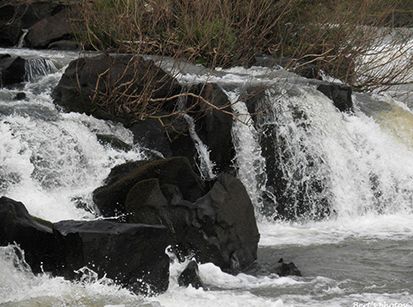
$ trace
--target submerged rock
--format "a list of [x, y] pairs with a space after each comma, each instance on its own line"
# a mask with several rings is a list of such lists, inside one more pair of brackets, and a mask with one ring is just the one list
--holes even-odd
[[26, 98], [26, 93], [22, 92], [18, 92], [14, 97], [13, 99], [18, 101], [21, 100], [25, 100]]
[[72, 279], [76, 277], [76, 271], [86, 266], [97, 273], [99, 277], [106, 276], [138, 293], [153, 294], [166, 291], [168, 287], [169, 271], [169, 257], [164, 253], [168, 243], [167, 229], [163, 226], [154, 226], [134, 224], [123, 224], [102, 220], [95, 221], [64, 221], [54, 224], [54, 232], [57, 239], [63, 247], [64, 262], [63, 273], [65, 278]]
[[199, 272], [198, 265], [195, 261], [190, 261], [184, 270], [179, 276], [178, 279], [178, 283], [180, 287], [187, 287], [191, 285], [193, 287], [197, 289], [202, 288], [204, 287], [202, 282], [199, 276]]
[[175, 246], [177, 252], [183, 256], [192, 255], [200, 262], [212, 262], [228, 272], [237, 272], [245, 269], [255, 261], [259, 236], [254, 213], [254, 209], [245, 188], [239, 180], [228, 175], [220, 175], [216, 181], [211, 183], [209, 191], [192, 170], [188, 160], [183, 158], [171, 158], [173, 159], [136, 162], [114, 168], [107, 180], [107, 185], [94, 191], [94, 201], [103, 214], [126, 213], [126, 220], [131, 223], [158, 224], [164, 225], [168, 228], [171, 239], [170, 244]]
[[280, 265], [279, 266], [275, 268], [275, 273], [281, 277], [286, 276], [302, 276], [301, 272], [293, 262], [288, 263], [284, 263], [284, 261], [282, 257], [279, 261]]

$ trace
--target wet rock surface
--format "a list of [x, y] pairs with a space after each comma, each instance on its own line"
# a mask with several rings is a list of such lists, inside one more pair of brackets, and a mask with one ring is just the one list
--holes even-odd
[[169, 257], [165, 254], [165, 250], [169, 243], [167, 228], [160, 225], [122, 224], [105, 220], [87, 221], [62, 221], [54, 224], [29, 215], [28, 211], [23, 204], [3, 196], [0, 200], [0, 246], [6, 246], [10, 244], [18, 244], [24, 251], [25, 259], [34, 273], [46, 272], [72, 280], [76, 279], [86, 268], [96, 273], [98, 278], [107, 277], [139, 294], [154, 294], [166, 291], [169, 283]]
[[0, 245], [5, 246], [9, 244], [17, 243], [25, 251], [25, 259], [30, 265], [34, 273], [40, 273], [42, 270], [55, 272], [62, 264], [62, 260], [59, 246], [53, 235], [53, 224], [31, 217], [23, 203], [15, 201], [6, 197], [0, 197]]
[[137, 293], [152, 294], [166, 291], [168, 287], [169, 269], [169, 257], [164, 253], [168, 243], [166, 227], [162, 226], [153, 226], [133, 224], [122, 224], [101, 220], [99, 221], [64, 221], [54, 224], [54, 233], [58, 241], [62, 246], [62, 250], [64, 257], [64, 264], [63, 273], [66, 278], [73, 279], [77, 276], [75, 271], [87, 266], [101, 277], [106, 276], [127, 287]]
[[245, 188], [239, 180], [229, 175], [224, 174], [219, 176], [215, 181], [203, 184], [192, 170], [188, 160], [183, 158], [173, 158], [164, 160], [134, 162], [120, 166], [114, 169], [106, 181], [107, 185], [97, 189], [94, 193], [94, 201], [103, 214], [109, 214], [122, 213], [126, 214], [126, 221], [130, 223], [159, 224], [165, 225], [169, 231], [171, 239], [170, 243], [176, 248], [176, 252], [184, 257], [193, 254], [199, 262], [212, 262], [226, 271], [233, 272], [238, 272], [245, 269], [255, 261], [259, 236], [255, 219], [254, 209]]
[[190, 261], [187, 265], [185, 269], [181, 273], [178, 278], [178, 282], [179, 286], [184, 287], [192, 286], [192, 287], [196, 289], [203, 288], [204, 286], [199, 275], [199, 271], [197, 263], [194, 261]]

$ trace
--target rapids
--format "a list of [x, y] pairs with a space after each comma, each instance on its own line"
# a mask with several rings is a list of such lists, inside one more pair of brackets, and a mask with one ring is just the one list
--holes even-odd
[[[388, 96], [354, 94], [355, 112], [350, 114], [340, 113], [329, 99], [304, 82], [285, 72], [255, 67], [248, 70], [241, 68], [219, 71], [209, 75], [181, 72], [178, 77], [182, 83], [205, 80], [216, 82], [226, 91], [238, 116], [232, 132], [236, 153], [234, 164], [254, 203], [261, 236], [257, 260], [262, 268], [252, 274], [228, 275], [212, 264], [200, 264], [200, 274], [208, 289], [178, 288], [177, 277], [185, 264], [173, 263], [169, 291], [157, 297], [138, 297], [105, 278], [99, 279], [91, 272], [86, 272], [78, 283], [42, 274], [35, 276], [24, 261], [21, 250], [14, 246], [0, 247], [0, 306], [273, 306], [351, 306], [354, 302], [413, 305], [413, 114], [407, 105]], [[22, 88], [0, 89], [0, 193], [23, 202], [31, 214], [53, 221], [68, 219], [92, 219], [100, 217], [91, 200], [91, 192], [100, 185], [112, 167], [128, 160], [146, 159], [145, 151], [136, 144], [127, 153], [99, 143], [96, 134], [111, 134], [129, 144], [133, 143], [133, 134], [122, 126], [77, 113], [63, 113], [52, 102], [51, 93], [68, 63], [79, 55], [70, 52], [34, 51], [23, 49], [0, 49], [3, 53], [10, 53], [33, 59], [29, 63], [27, 81]], [[311, 214], [305, 219], [293, 222], [276, 220], [263, 215], [277, 206], [277, 198], [267, 186], [267, 172], [259, 141], [263, 128], [270, 124], [285, 142], [281, 152], [276, 148], [275, 152], [289, 157], [282, 166], [282, 174], [289, 183], [287, 192], [292, 199], [297, 189], [305, 187], [305, 198], [311, 209]], [[263, 98], [270, 108], [255, 127], [244, 101], [239, 99], [245, 86], [255, 84], [273, 85]], [[296, 263], [305, 277], [279, 277], [265, 271], [278, 263], [280, 257]], [[200, 165], [206, 177], [214, 177], [208, 150], [194, 132], [192, 137], [198, 150]], [[333, 213], [330, 218], [319, 221], [320, 199], [327, 199]], [[12, 98], [19, 92], [24, 92], [27, 98], [18, 102]], [[322, 186], [315, 189], [313, 184], [321, 179]], [[293, 115], [298, 109], [303, 116], [298, 118]], [[291, 211], [297, 203], [291, 202]]]

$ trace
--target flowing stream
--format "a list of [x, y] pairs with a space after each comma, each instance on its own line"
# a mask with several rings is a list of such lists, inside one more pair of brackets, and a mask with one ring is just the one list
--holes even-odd
[[[354, 94], [355, 113], [340, 113], [330, 100], [310, 85], [295, 81], [291, 75], [262, 68], [234, 68], [212, 75], [180, 74], [180, 82], [209, 80], [218, 83], [228, 93], [234, 112], [239, 114], [232, 131], [236, 155], [234, 162], [254, 204], [261, 236], [257, 260], [262, 269], [252, 275], [228, 275], [212, 264], [200, 264], [200, 274], [208, 289], [179, 288], [176, 279], [184, 264], [174, 263], [171, 267], [170, 287], [166, 293], [156, 297], [140, 297], [104, 278], [100, 279], [89, 272], [77, 283], [44, 274], [34, 276], [12, 247], [0, 247], [0, 306], [202, 306], [352, 306], [356, 303], [402, 304], [396, 306], [413, 306], [413, 113], [406, 105], [389, 97]], [[14, 89], [0, 89], [0, 193], [24, 203], [31, 214], [54, 222], [66, 219], [92, 219], [97, 217], [90, 193], [103, 182], [112, 167], [129, 160], [145, 159], [145, 152], [136, 144], [127, 153], [98, 142], [97, 134], [110, 134], [129, 144], [133, 144], [133, 134], [122, 126], [77, 113], [62, 113], [52, 102], [51, 91], [60, 79], [66, 65], [78, 55], [68, 52], [34, 51], [22, 49], [0, 49], [1, 53], [11, 53], [30, 58], [27, 81], [24, 86]], [[276, 162], [280, 155], [289, 159], [281, 160], [279, 170], [288, 184], [284, 196], [288, 200], [287, 211], [298, 215], [298, 190], [308, 206], [308, 215], [293, 222], [277, 219], [278, 194], [271, 189], [260, 139], [269, 128], [277, 138], [273, 150]], [[241, 95], [244, 87], [257, 84], [273, 85], [263, 94], [262, 102], [268, 109], [253, 120]], [[303, 277], [281, 277], [265, 272], [275, 266], [281, 257], [296, 264], [303, 273]], [[193, 134], [200, 160], [209, 158], [208, 149]], [[327, 202], [331, 211], [330, 218], [318, 219]], [[27, 95], [24, 100], [13, 100], [18, 91]], [[205, 176], [214, 176], [209, 166]], [[208, 160], [203, 165], [211, 165]]]

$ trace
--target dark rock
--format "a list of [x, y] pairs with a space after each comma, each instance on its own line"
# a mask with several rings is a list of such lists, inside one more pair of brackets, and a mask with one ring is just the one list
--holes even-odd
[[26, 99], [26, 94], [24, 92], [20, 92], [16, 94], [14, 98], [14, 100], [22, 100]]
[[26, 60], [20, 57], [13, 56], [6, 54], [2, 54], [4, 55], [0, 55], [0, 85], [5, 86], [17, 84], [23, 82], [25, 78], [25, 66]]
[[194, 118], [196, 131], [203, 143], [207, 146], [210, 151], [210, 158], [215, 164], [217, 173], [230, 171], [235, 154], [235, 152], [232, 141], [232, 128], [233, 120], [231, 104], [227, 96], [217, 84], [213, 83], [207, 83], [194, 86], [188, 91], [202, 97], [212, 105], [210, 105], [196, 98], [191, 99], [189, 105], [197, 103], [199, 107], [195, 109], [195, 112], [189, 113]]
[[72, 40], [60, 40], [51, 43], [48, 45], [48, 49], [59, 50], [80, 50], [81, 48], [81, 46], [76, 42]]
[[178, 277], [178, 282], [179, 286], [183, 287], [187, 287], [191, 285], [193, 287], [197, 289], [202, 288], [203, 284], [199, 276], [199, 271], [197, 263], [194, 261], [190, 261], [187, 266]]
[[102, 144], [103, 145], [108, 145], [113, 148], [116, 149], [123, 151], [128, 151], [132, 149], [132, 146], [122, 141], [115, 136], [114, 135], [100, 134], [95, 135], [97, 136], [98, 142]]
[[[94, 200], [97, 207], [106, 216], [111, 216], [117, 213], [126, 214], [126, 221], [130, 223], [139, 223], [155, 225], [162, 224], [168, 228], [170, 235], [170, 244], [174, 247], [174, 251], [181, 257], [192, 255], [200, 262], [212, 262], [228, 272], [234, 273], [245, 269], [255, 261], [259, 237], [252, 203], [242, 183], [237, 179], [228, 175], [221, 175], [213, 182], [204, 185], [193, 171], [187, 159], [180, 157], [163, 160], [130, 162], [114, 168], [106, 180], [106, 185], [94, 191]], [[205, 194], [208, 185], [210, 190]]]
[[[54, 224], [56, 237], [63, 246], [63, 252], [65, 256], [64, 276], [73, 280], [76, 276], [75, 271], [87, 266], [94, 271], [101, 277], [105, 275], [120, 284], [126, 286], [136, 293], [153, 294], [164, 292], [168, 289], [169, 269], [169, 259], [165, 252], [168, 242], [168, 235], [165, 226], [153, 226], [133, 224], [122, 224], [101, 220], [96, 221], [64, 221]], [[148, 292], [148, 285], [151, 292]]]
[[43, 19], [56, 14], [63, 10], [67, 6], [68, 6], [70, 1], [61, 0], [63, 1], [55, 1], [35, 0], [31, 0], [30, 2], [18, 4], [19, 15], [21, 16], [21, 20], [23, 28], [29, 28], [37, 22]]
[[66, 4], [58, 3], [63, 1], [54, 1], [35, 0], [28, 2], [16, 1], [0, 2], [0, 46], [5, 47], [12, 47], [17, 46], [20, 38], [23, 33], [23, 29], [27, 29], [37, 22], [52, 15], [56, 14], [64, 8]]
[[150, 119], [144, 120], [136, 121], [128, 128], [133, 134], [134, 138], [134, 143], [137, 143], [141, 146], [153, 150], [160, 152], [164, 157], [169, 157], [172, 155], [169, 141], [165, 132], [165, 129], [158, 120]]
[[23, 28], [21, 20], [19, 17], [19, 12], [17, 7], [7, 3], [3, 4], [0, 3], [0, 47], [12, 47], [17, 45], [19, 38], [22, 33], [22, 28]]
[[171, 244], [176, 246], [177, 251], [183, 255], [194, 255], [197, 260], [203, 263], [212, 262], [226, 271], [234, 273], [246, 268], [255, 261], [259, 236], [256, 224], [253, 206], [244, 187], [240, 181], [228, 175], [221, 175], [207, 194], [199, 198], [194, 202], [189, 202], [177, 184], [166, 184], [155, 178], [144, 180], [137, 183], [129, 190], [125, 203], [125, 207], [128, 214], [128, 221], [133, 223], [162, 224], [168, 227], [172, 238]]
[[53, 234], [53, 225], [40, 219], [30, 216], [24, 205], [20, 202], [15, 201], [6, 197], [0, 197], [0, 245], [4, 246], [10, 244], [17, 243], [25, 251], [25, 258], [34, 273], [39, 273], [43, 270], [47, 272], [55, 272], [62, 264], [62, 258], [60, 250]]
[[97, 207], [104, 216], [112, 216], [119, 213], [125, 213], [125, 208], [124, 206], [127, 195], [130, 189], [139, 182], [147, 179], [158, 178], [161, 184], [172, 184], [178, 186], [183, 195], [184, 199], [192, 202], [196, 200], [204, 194], [204, 187], [200, 180], [193, 171], [187, 159], [178, 157], [162, 160], [133, 162], [120, 166], [114, 168], [106, 181], [106, 185], [97, 189], [93, 193], [93, 198]]
[[325, 82], [317, 86], [317, 90], [318, 90], [332, 100], [336, 108], [337, 108], [342, 112], [353, 112], [352, 92], [352, 88], [348, 86], [343, 84], [335, 83], [331, 83]]
[[301, 272], [299, 270], [293, 262], [288, 263], [284, 263], [283, 259], [281, 258], [279, 261], [280, 265], [275, 269], [275, 273], [281, 277], [286, 276], [302, 276]]
[[68, 12], [65, 10], [63, 10], [58, 13], [54, 15], [42, 19], [31, 26], [28, 33], [26, 37], [26, 42], [28, 47], [37, 48], [46, 48], [52, 43], [56, 41], [63, 40], [67, 40], [73, 38], [73, 27], [68, 17]]
[[257, 116], [258, 114], [261, 110], [261, 105], [265, 99], [266, 96], [265, 91], [267, 90], [268, 86], [263, 85], [260, 85], [256, 86], [246, 87], [241, 95], [239, 99], [245, 103], [250, 114], [254, 122], [257, 122]]
[[[166, 73], [151, 60], [145, 60], [141, 57], [129, 55], [118, 55], [114, 56], [104, 55], [98, 55], [100, 56], [80, 58], [71, 62], [53, 93], [55, 103], [63, 107], [68, 111], [84, 113], [92, 115], [98, 118], [119, 121], [130, 126], [132, 121], [137, 119], [129, 110], [111, 106], [107, 106], [108, 96], [113, 92], [115, 88], [118, 93], [122, 92], [123, 99], [127, 96], [138, 96], [144, 93], [155, 99], [169, 97], [180, 92], [180, 85], [175, 79]], [[172, 100], [165, 103], [165, 107], [169, 105], [173, 108], [176, 101]]]

